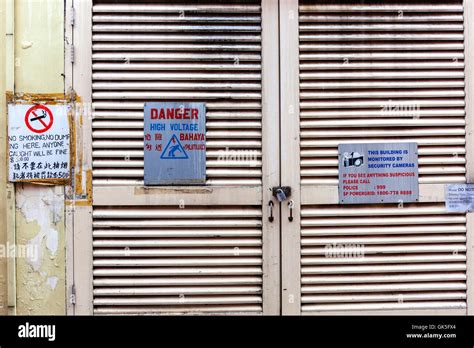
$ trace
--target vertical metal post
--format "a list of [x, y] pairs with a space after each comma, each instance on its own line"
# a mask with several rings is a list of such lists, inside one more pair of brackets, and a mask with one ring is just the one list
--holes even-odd
[[[280, 53], [281, 61], [280, 65], [281, 117], [281, 185], [292, 187], [292, 208], [286, 202], [282, 203], [281, 224], [282, 230], [281, 234], [282, 246], [282, 313], [286, 315], [299, 315], [301, 311], [301, 287], [300, 262], [301, 256], [300, 233], [300, 158], [299, 103], [299, 57], [298, 0], [280, 0]], [[290, 222], [290, 210], [292, 210], [292, 218]]]

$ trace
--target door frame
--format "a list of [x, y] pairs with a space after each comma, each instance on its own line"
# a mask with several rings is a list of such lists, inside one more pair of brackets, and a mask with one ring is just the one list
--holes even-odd
[[92, 102], [92, 17], [92, 0], [66, 0], [65, 17], [65, 66], [66, 90], [74, 94], [74, 121], [75, 161], [73, 165], [73, 178], [69, 193], [66, 199], [66, 270], [67, 302], [66, 306], [68, 315], [93, 315], [92, 250], [92, 118], [91, 112]]
[[118, 205], [177, 205], [182, 197], [194, 205], [214, 205], [218, 204], [249, 205], [262, 205], [262, 281], [263, 315], [277, 315], [281, 314], [280, 303], [280, 212], [278, 203], [273, 206], [273, 222], [269, 221], [269, 211], [267, 204], [273, 198], [271, 188], [280, 184], [280, 138], [274, 134], [280, 134], [279, 113], [280, 84], [279, 75], [279, 32], [278, 1], [270, 0], [262, 0], [261, 6], [262, 24], [262, 170], [262, 186], [229, 187], [225, 186], [205, 186], [211, 189], [209, 194], [200, 194], [202, 187], [154, 187], [161, 193], [142, 195], [135, 195], [136, 186], [94, 187], [92, 182], [92, 10], [92, 0], [66, 0], [66, 30], [65, 34], [66, 58], [66, 88], [75, 92], [76, 96], [74, 109], [76, 162], [74, 166], [74, 178], [66, 208], [67, 224], [67, 315], [93, 315], [93, 250], [92, 246], [93, 214], [93, 204], [97, 206]]
[[[281, 116], [282, 170], [281, 175], [282, 185], [292, 187], [292, 198], [294, 202], [293, 222], [288, 222], [289, 210], [287, 204], [282, 204], [281, 236], [282, 243], [282, 315], [301, 315], [301, 237], [300, 232], [301, 204], [311, 204], [313, 197], [318, 196], [321, 204], [338, 204], [338, 186], [309, 185], [301, 188], [300, 175], [299, 82], [299, 0], [279, 0], [280, 4], [281, 94]], [[474, 0], [463, 0], [464, 12], [465, 96], [466, 124], [466, 182], [474, 184]], [[467, 309], [441, 310], [407, 310], [363, 311], [368, 315], [453, 315], [474, 314], [474, 213], [467, 213], [467, 239], [466, 243]], [[420, 184], [420, 202], [444, 202], [444, 184]], [[341, 312], [307, 313], [311, 314], [340, 315], [361, 315], [361, 311]]]
[[[474, 0], [463, 0], [464, 14], [464, 32], [465, 92], [466, 130], [466, 183], [474, 183]], [[474, 212], [467, 213], [467, 238], [466, 243], [467, 267], [466, 271], [467, 279], [467, 315], [474, 315]]]
[[[263, 240], [263, 300], [264, 314], [301, 314], [300, 237], [300, 201], [317, 193], [337, 203], [337, 187], [324, 190], [311, 189], [301, 193], [299, 171], [280, 171], [284, 168], [300, 168], [299, 136], [299, 61], [298, 29], [298, 0], [262, 0], [262, 152], [269, 158], [262, 163], [263, 178], [262, 206]], [[91, 58], [92, 22], [92, 0], [66, 0], [65, 57], [66, 92], [72, 87], [84, 108], [78, 108], [75, 116], [76, 130], [76, 151], [78, 160], [75, 165], [74, 182], [71, 188], [74, 194], [67, 201], [66, 209], [67, 271], [67, 314], [93, 314], [92, 236], [92, 126], [89, 112], [92, 100], [91, 90], [92, 72]], [[466, 170], [467, 182], [474, 182], [474, 0], [464, 0], [465, 45], [466, 137]], [[474, 315], [474, 213], [467, 213], [467, 314]], [[274, 205], [274, 223], [268, 223], [268, 210], [265, 204], [273, 198], [269, 188], [280, 185], [293, 187], [291, 198], [294, 202], [293, 222], [288, 221], [289, 209], [286, 203]], [[420, 186], [420, 201], [428, 201], [428, 187]], [[280, 129], [282, 142], [292, 150], [281, 154], [281, 169], [280, 162], [281, 143], [279, 138]], [[399, 314], [450, 314], [437, 311], [436, 313], [403, 311]], [[438, 201], [445, 198], [440, 186], [437, 191]], [[376, 314], [397, 314], [394, 310], [386, 313], [377, 310]]]
[[281, 127], [281, 161], [282, 165], [281, 172], [281, 180], [282, 186], [289, 186], [293, 189], [290, 199], [294, 205], [292, 215], [294, 220], [289, 222], [290, 211], [288, 201], [282, 203], [281, 208], [282, 278], [282, 315], [299, 315], [301, 311], [301, 267], [300, 222], [300, 197], [301, 193], [300, 176], [300, 142], [299, 99], [299, 21], [298, 0], [280, 0], [280, 41], [281, 61], [280, 65], [281, 103], [280, 113]]

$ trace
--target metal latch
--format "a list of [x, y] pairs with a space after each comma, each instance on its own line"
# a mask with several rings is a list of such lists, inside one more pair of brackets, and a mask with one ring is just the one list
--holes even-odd
[[282, 202], [289, 198], [291, 195], [291, 187], [287, 186], [283, 186], [281, 187], [273, 187], [272, 189], [272, 193], [276, 198], [279, 202]]

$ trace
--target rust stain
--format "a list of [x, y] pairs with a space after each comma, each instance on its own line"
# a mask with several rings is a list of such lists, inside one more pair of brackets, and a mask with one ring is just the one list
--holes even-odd
[[137, 187], [133, 190], [135, 195], [159, 194], [211, 194], [214, 190], [210, 187], [198, 187], [194, 188], [182, 187], [165, 188], [161, 187]]
[[70, 183], [72, 179], [35, 179], [31, 180], [17, 180], [13, 183], [28, 183], [42, 185], [47, 186], [62, 185], [66, 185]]
[[[84, 124], [84, 108], [82, 104], [82, 98], [74, 92], [71, 93], [76, 104], [75, 115], [76, 117], [73, 123], [75, 127], [74, 132], [74, 165], [75, 169], [74, 180], [74, 194], [77, 199], [67, 201], [66, 204], [70, 205], [85, 206], [91, 206], [93, 198], [92, 179], [92, 170], [90, 169], [84, 168], [83, 159], [84, 154], [82, 150], [81, 135], [80, 131]], [[86, 200], [79, 197], [84, 197], [85, 194]]]
[[8, 103], [23, 104], [48, 104], [53, 105], [64, 104], [70, 102], [70, 95], [57, 93], [51, 94], [22, 93], [14, 93], [8, 90], [6, 93]]
[[92, 205], [89, 201], [85, 200], [68, 200], [64, 203], [68, 206], [90, 206]]
[[87, 200], [66, 200], [65, 203], [65, 205], [70, 206], [89, 206], [93, 205]]
[[86, 183], [87, 189], [86, 187], [88, 200], [92, 205], [93, 197], [93, 178], [92, 171], [90, 168], [86, 173]]
[[[66, 200], [66, 205], [88, 206], [91, 206], [93, 201], [93, 193], [92, 174], [92, 170], [88, 169], [85, 173], [86, 181], [86, 199], [68, 200]], [[76, 175], [76, 179], [80, 179], [81, 185], [81, 196], [82, 194], [82, 174], [80, 173]]]
[[75, 173], [75, 194], [77, 195], [81, 195], [83, 194], [82, 185], [82, 171], [79, 171]]

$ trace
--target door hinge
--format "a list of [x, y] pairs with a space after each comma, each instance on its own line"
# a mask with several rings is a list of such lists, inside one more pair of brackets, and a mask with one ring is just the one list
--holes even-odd
[[74, 283], [71, 287], [71, 292], [69, 298], [69, 303], [73, 305], [77, 304], [76, 303], [76, 291]]
[[71, 64], [74, 64], [75, 60], [75, 49], [74, 45], [70, 45], [70, 56]]
[[66, 199], [73, 202], [73, 204], [76, 198], [75, 192], [76, 188], [75, 172], [75, 168], [73, 166], [71, 169], [71, 175], [70, 190], [66, 190]]
[[73, 28], [75, 24], [75, 11], [74, 7], [71, 7], [70, 10], [70, 23]]

